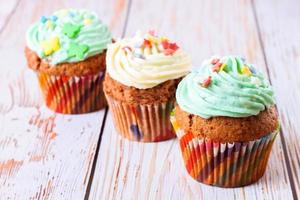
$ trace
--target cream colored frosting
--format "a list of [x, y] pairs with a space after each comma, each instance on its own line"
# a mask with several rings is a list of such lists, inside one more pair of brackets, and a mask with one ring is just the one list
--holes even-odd
[[108, 48], [106, 60], [107, 66], [107, 71], [112, 78], [127, 86], [132, 86], [139, 89], [145, 89], [154, 87], [166, 81], [179, 78], [185, 76], [190, 71], [191, 65], [191, 58], [180, 48], [176, 44], [171, 42], [166, 38], [158, 37], [151, 33], [144, 34], [144, 35], [138, 33], [132, 38], [128, 38], [116, 41], [115, 43], [109, 45]]

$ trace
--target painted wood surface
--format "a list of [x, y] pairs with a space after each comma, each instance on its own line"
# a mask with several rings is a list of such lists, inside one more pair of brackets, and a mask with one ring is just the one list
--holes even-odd
[[0, 6], [1, 4], [0, 11], [0, 32], [2, 32], [9, 21], [11, 16], [13, 15], [16, 8], [18, 6], [19, 0], [12, 0], [10, 1], [0, 0]]
[[[147, 198], [154, 199], [273, 199], [293, 199], [292, 189], [286, 167], [281, 137], [277, 138], [271, 155], [266, 174], [258, 183], [244, 188], [230, 189], [222, 189], [199, 184], [189, 177], [183, 166], [177, 140], [173, 140], [156, 144], [141, 144], [125, 140], [119, 137], [114, 129], [110, 113], [104, 130], [93, 183], [91, 195], [92, 199], [143, 199]], [[211, 55], [238, 54], [243, 55], [256, 64], [266, 73], [268, 72], [259, 38], [259, 34], [251, 1], [195, 1], [187, 3], [183, 1], [133, 1], [126, 30], [126, 36], [131, 36], [137, 29], [146, 30], [154, 28], [160, 33], [169, 35], [173, 38], [192, 55], [194, 65], [199, 65], [203, 59]]]
[[[299, 89], [299, 63], [299, 28], [300, 14], [296, 11], [297, 0], [279, 1], [257, 1], [245, 0], [211, 1], [207, 0], [197, 1], [168, 0], [164, 1], [129, 0], [49, 1], [19, 0], [9, 1], [0, 1], [0, 55], [4, 58], [0, 70], [0, 90], [3, 94], [0, 98], [0, 199], [152, 199], [297, 199], [300, 193], [299, 131], [298, 114], [300, 98]], [[34, 73], [27, 69], [23, 53], [25, 32], [31, 22], [43, 14], [49, 14], [55, 10], [64, 7], [85, 8], [95, 10], [103, 21], [109, 25], [115, 37], [132, 36], [136, 30], [146, 31], [152, 29], [177, 41], [179, 45], [191, 54], [195, 66], [199, 66], [203, 59], [212, 55], [237, 54], [245, 56], [269, 76], [277, 94], [278, 108], [282, 122], [282, 134], [276, 139], [266, 173], [258, 183], [243, 188], [225, 189], [207, 186], [196, 182], [185, 171], [176, 139], [154, 144], [147, 144], [132, 142], [121, 138], [114, 128], [111, 114], [103, 111], [82, 115], [62, 115], [53, 113], [44, 106]]]
[[278, 112], [279, 110], [281, 121], [283, 142], [288, 154], [287, 159], [287, 163], [289, 163], [294, 184], [294, 191], [300, 199], [300, 112], [300, 93], [299, 95], [300, 84], [300, 14], [298, 10], [300, 2], [295, 0], [283, 1], [256, 1], [254, 5], [256, 11], [261, 35], [262, 43], [269, 71], [268, 72], [271, 82], [275, 89], [277, 96]]
[[83, 199], [90, 179], [90, 175], [96, 151], [102, 122], [105, 110], [85, 115], [64, 115], [56, 114], [46, 108], [43, 104], [35, 75], [31, 70], [27, 69], [23, 51], [25, 43], [25, 32], [29, 25], [40, 16], [49, 14], [58, 9], [66, 7], [84, 8], [95, 10], [99, 15], [110, 27], [115, 35], [121, 35], [123, 28], [127, 2], [122, 0], [114, 1], [78, 1], [74, 2], [66, 1], [20, 1], [14, 9], [6, 10], [0, 14], [9, 19], [0, 35], [1, 44], [0, 54], [4, 59], [4, 65], [2, 62], [0, 75], [1, 81], [0, 87], [2, 94], [0, 100], [0, 182], [0, 199]]

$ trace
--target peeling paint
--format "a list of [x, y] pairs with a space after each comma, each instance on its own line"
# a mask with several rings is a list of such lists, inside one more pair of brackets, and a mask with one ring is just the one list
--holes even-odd
[[18, 170], [21, 166], [23, 163], [23, 161], [13, 160], [15, 159], [11, 159], [9, 160], [0, 162], [0, 177], [5, 175], [10, 176], [14, 175], [14, 173], [18, 171]]

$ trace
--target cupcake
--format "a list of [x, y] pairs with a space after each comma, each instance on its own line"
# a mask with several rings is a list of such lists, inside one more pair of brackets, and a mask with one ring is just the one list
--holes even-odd
[[130, 140], [145, 142], [154, 142], [166, 140], [175, 137], [174, 131], [170, 122], [170, 113], [174, 107], [175, 93], [177, 85], [183, 76], [187, 74], [191, 66], [191, 59], [177, 44], [164, 37], [159, 37], [152, 31], [146, 34], [137, 33], [134, 37], [119, 40], [108, 46], [106, 62], [107, 66], [107, 71], [104, 82], [104, 90], [108, 103], [109, 107], [112, 112], [116, 129], [122, 136]]
[[229, 56], [221, 58], [214, 58], [204, 62], [201, 68], [187, 75], [179, 84], [176, 93], [176, 99], [177, 103], [171, 117], [173, 126], [179, 139], [182, 155], [186, 169], [191, 176], [198, 181], [207, 184], [222, 187], [235, 187], [244, 186], [253, 183], [263, 176], [274, 140], [278, 132], [279, 126], [279, 121], [275, 106], [273, 91], [269, 83], [264, 76], [242, 58], [234, 56]]
[[111, 43], [112, 39], [111, 34], [107, 26], [100, 21], [95, 13], [85, 10], [66, 9], [58, 11], [48, 17], [42, 16], [39, 21], [33, 24], [27, 31], [25, 53], [28, 65], [32, 69], [36, 72], [46, 105], [55, 112], [67, 114], [77, 114], [90, 112], [98, 110], [106, 106], [106, 102], [102, 84], [104, 77], [106, 66], [105, 60], [107, 45]]

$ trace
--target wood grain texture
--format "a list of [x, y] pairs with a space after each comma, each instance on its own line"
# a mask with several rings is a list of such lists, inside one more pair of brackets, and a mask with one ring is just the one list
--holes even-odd
[[83, 199], [90, 178], [90, 174], [95, 155], [96, 148], [99, 137], [104, 111], [81, 115], [64, 115], [56, 114], [46, 108], [43, 103], [34, 72], [27, 69], [23, 51], [25, 44], [25, 33], [28, 26], [42, 15], [50, 15], [53, 11], [63, 8], [84, 8], [96, 11], [102, 20], [110, 26], [114, 35], [121, 35], [122, 28], [124, 23], [123, 16], [126, 12], [126, 1], [121, 0], [111, 1], [47, 1], [30, 1], [26, 0], [19, 3], [0, 35], [0, 53], [3, 59], [1, 64], [0, 73], [1, 84], [0, 89], [2, 93], [0, 99], [0, 199]]
[[72, 116], [56, 114], [44, 107], [38, 108], [27, 108], [15, 107], [9, 113], [2, 117], [1, 122], [1, 129], [0, 142], [1, 153], [0, 166], [0, 196], [5, 199], [11, 197], [18, 199], [26, 198], [41, 199], [67, 199], [78, 198], [82, 199], [85, 191], [91, 165], [96, 147], [96, 143], [100, 129], [101, 119], [104, 112], [96, 112], [91, 114]]
[[295, 194], [296, 192], [299, 199], [300, 197], [300, 125], [299, 121], [300, 117], [300, 95], [299, 91], [300, 87], [300, 33], [300, 14], [298, 10], [300, 2], [295, 0], [277, 1], [255, 1], [254, 5], [257, 15], [260, 31], [262, 38], [262, 45], [264, 46], [266, 59], [269, 69], [269, 76], [277, 95], [277, 104], [280, 115], [282, 128], [282, 135], [284, 139], [288, 156], [288, 161], [291, 169], [291, 173], [295, 184]]
[[[198, 183], [189, 177], [183, 166], [177, 140], [173, 140], [154, 144], [141, 144], [125, 140], [118, 136], [111, 121], [111, 114], [109, 114], [105, 128], [97, 163], [90, 198], [95, 199], [115, 198], [120, 199], [156, 199], [248, 199], [293, 199], [285, 162], [281, 140], [277, 136], [269, 162], [266, 173], [259, 182], [245, 188], [225, 189], [207, 186]], [[131, 37], [136, 30], [146, 31], [153, 28], [163, 35], [167, 35], [172, 38], [192, 55], [194, 65], [198, 67], [203, 59], [216, 54], [222, 55], [231, 54], [243, 55], [263, 71], [267, 73], [263, 52], [261, 48], [253, 10], [249, 0], [239, 1], [232, 0], [224, 2], [216, 1], [191, 1], [187, 2], [181, 1], [133, 1], [130, 13], [126, 35]]]
[[10, 1], [0, 0], [0, 6], [1, 4], [0, 11], [0, 34], [3, 31], [10, 18], [14, 13], [14, 12], [16, 9], [20, 0], [12, 0]]

